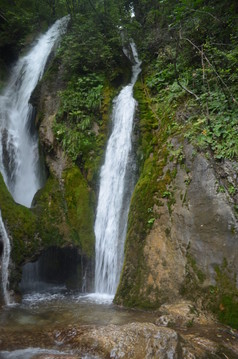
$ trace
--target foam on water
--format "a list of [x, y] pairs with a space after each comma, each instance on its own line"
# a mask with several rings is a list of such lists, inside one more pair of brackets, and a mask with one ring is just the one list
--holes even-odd
[[[21, 349], [13, 351], [0, 351], [0, 358], [3, 359], [31, 359], [31, 358], [36, 356], [37, 355], [62, 355], [70, 354], [73, 352], [61, 352], [57, 350], [52, 350], [37, 348], [28, 348], [26, 349]], [[90, 357], [88, 357], [86, 355], [85, 359]]]
[[5, 226], [2, 219], [1, 210], [0, 211], [0, 238], [2, 239], [3, 243], [3, 253], [1, 258], [1, 262], [2, 282], [3, 297], [6, 305], [10, 305], [12, 303], [12, 299], [10, 295], [8, 285], [9, 287], [9, 272], [8, 270], [10, 258], [10, 250], [11, 252], [10, 242]]
[[32, 305], [31, 306], [37, 305], [40, 303], [49, 302], [57, 300], [64, 300], [65, 298], [65, 294], [63, 293], [66, 289], [67, 288], [57, 287], [53, 287], [51, 291], [47, 292], [37, 292], [33, 293], [25, 294], [22, 299], [22, 304]]
[[114, 296], [115, 295], [112, 295], [104, 293], [89, 293], [89, 294], [77, 296], [77, 300], [83, 303], [83, 302], [87, 303], [104, 304], [112, 304], [112, 303]]

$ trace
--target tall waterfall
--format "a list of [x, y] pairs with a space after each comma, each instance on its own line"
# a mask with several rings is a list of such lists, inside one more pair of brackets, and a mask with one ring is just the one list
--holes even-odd
[[133, 88], [141, 69], [135, 44], [131, 42], [131, 47], [133, 58], [132, 76], [131, 83], [124, 87], [114, 101], [112, 117], [113, 129], [106, 148], [105, 162], [101, 169], [100, 178], [100, 185], [98, 203], [95, 225], [96, 247], [95, 289], [96, 293], [115, 294], [119, 279], [123, 261], [123, 253], [129, 207], [129, 199], [125, 201], [126, 181], [126, 174], [128, 167], [128, 162], [132, 144], [131, 136], [136, 105], [136, 101], [133, 97]]
[[[57, 43], [62, 33], [65, 32], [69, 17], [65, 17], [56, 22], [45, 34], [41, 36], [30, 52], [19, 60], [13, 69], [8, 85], [0, 98], [0, 170], [7, 186], [15, 201], [30, 208], [34, 194], [41, 186], [40, 174], [41, 170], [40, 165], [38, 149], [38, 137], [34, 127], [34, 111], [32, 106], [29, 102], [32, 92], [43, 75], [46, 63], [53, 48]], [[6, 304], [10, 304], [10, 298], [8, 290], [8, 268], [10, 256], [10, 242], [0, 213], [0, 238], [3, 244], [3, 254], [1, 259], [2, 283], [4, 300]]]
[[4, 224], [2, 220], [1, 211], [0, 212], [0, 240], [2, 241], [3, 247], [3, 251], [1, 259], [1, 264], [2, 280], [2, 284], [3, 296], [5, 304], [8, 305], [12, 302], [11, 301], [8, 289], [8, 269], [10, 257], [10, 241], [6, 230]]
[[65, 31], [68, 20], [67, 16], [56, 22], [45, 34], [41, 36], [35, 45], [26, 56], [22, 57], [17, 63], [13, 69], [10, 80], [2, 96], [0, 96], [0, 170], [3, 175], [5, 182], [15, 201], [30, 208], [34, 194], [41, 187], [40, 174], [40, 165], [38, 149], [38, 137], [34, 127], [34, 113], [32, 105], [28, 102], [35, 87], [43, 74], [47, 60], [53, 48], [59, 39], [62, 31]]

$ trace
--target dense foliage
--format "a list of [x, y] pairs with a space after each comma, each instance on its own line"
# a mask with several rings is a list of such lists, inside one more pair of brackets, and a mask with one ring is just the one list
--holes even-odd
[[[0, 10], [0, 41], [1, 57], [7, 64], [16, 58], [19, 52], [28, 41], [32, 41], [32, 34], [35, 34], [44, 28], [55, 20], [57, 15], [58, 16], [64, 13], [64, 4], [57, 1], [47, 0], [20, 0], [14, 1], [2, 0]], [[56, 13], [56, 4], [57, 6], [57, 14]]]
[[181, 132], [201, 150], [211, 150], [217, 159], [227, 158], [233, 159], [238, 157], [238, 141], [237, 137], [238, 127], [238, 88], [237, 84], [238, 76], [237, 70], [238, 66], [238, 6], [236, 1], [215, 1], [195, 0], [169, 1], [165, 0], [157, 1], [134, 1], [135, 12], [143, 30], [144, 38], [139, 44], [146, 68], [146, 83], [150, 91], [152, 100], [159, 113], [161, 108], [171, 116], [176, 113], [176, 122], [172, 125], [181, 127]]
[[71, 80], [66, 90], [61, 93], [61, 106], [57, 116], [57, 121], [55, 121], [54, 128], [56, 139], [61, 142], [63, 148], [68, 155], [75, 161], [80, 155], [84, 161], [95, 146], [96, 136], [95, 132], [93, 132], [92, 127], [94, 123], [100, 123], [100, 109], [102, 98], [103, 78], [94, 74]]

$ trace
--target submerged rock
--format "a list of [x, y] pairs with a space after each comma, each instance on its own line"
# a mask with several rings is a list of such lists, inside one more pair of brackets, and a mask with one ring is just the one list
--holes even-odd
[[[48, 318], [47, 323], [43, 328], [41, 324], [25, 328], [21, 326], [7, 326], [0, 331], [0, 356], [7, 349], [12, 355], [18, 347], [22, 353], [32, 353], [33, 359], [59, 358], [102, 359], [195, 359], [236, 359], [238, 355], [238, 332], [226, 326], [220, 324], [205, 312], [194, 307], [191, 302], [182, 301], [174, 304], [166, 304], [162, 306], [159, 312], [149, 313], [142, 316], [137, 312], [139, 320], [149, 320], [145, 322], [132, 322], [120, 325], [111, 324], [103, 326], [87, 324], [83, 325], [77, 322], [73, 324], [61, 323], [54, 317]], [[164, 316], [169, 318], [168, 327], [162, 326], [161, 320]], [[131, 320], [127, 315], [129, 311], [124, 311], [124, 323]], [[150, 322], [154, 316], [154, 323]], [[89, 317], [92, 314], [90, 309]]]
[[[78, 359], [79, 357], [78, 355], [70, 354], [38, 354], [40, 355], [33, 356], [32, 359]], [[87, 357], [81, 357], [86, 359], [87, 359]], [[90, 358], [88, 356], [88, 359], [92, 359]]]
[[109, 358], [120, 359], [118, 358], [143, 359], [157, 358], [164, 359], [178, 359], [178, 335], [173, 329], [167, 328], [160, 328], [151, 323], [131, 323], [121, 326], [112, 325], [87, 331], [81, 335], [76, 334], [74, 338], [63, 335], [65, 340], [70, 342], [75, 347], [82, 348], [98, 355], [103, 358]]
[[[238, 344], [236, 340], [236, 333], [228, 330], [209, 319], [206, 324], [199, 324], [195, 322], [192, 326], [181, 324], [180, 319], [176, 317], [178, 313], [178, 307], [174, 309], [177, 313], [174, 319], [173, 328], [168, 328], [157, 326], [152, 323], [132, 323], [120, 326], [116, 325], [109, 325], [105, 327], [95, 328], [84, 327], [84, 329], [76, 328], [72, 328], [57, 333], [57, 340], [61, 339], [61, 345], [66, 345], [77, 350], [82, 350], [88, 353], [100, 358], [125, 359], [195, 359], [219, 358], [223, 359], [227, 357], [231, 359], [237, 358], [238, 352]], [[181, 303], [177, 305], [181, 308]], [[179, 311], [183, 316], [182, 311]], [[170, 307], [172, 313], [172, 307]]]

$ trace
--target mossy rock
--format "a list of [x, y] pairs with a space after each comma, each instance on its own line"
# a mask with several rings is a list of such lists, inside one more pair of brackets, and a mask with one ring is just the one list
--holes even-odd
[[63, 179], [61, 182], [51, 174], [47, 180], [45, 186], [36, 193], [34, 200], [34, 207], [30, 209], [15, 203], [5, 184], [0, 174], [0, 203], [3, 220], [5, 224], [11, 240], [11, 258], [14, 265], [11, 275], [15, 282], [11, 285], [15, 288], [20, 278], [21, 266], [25, 263], [36, 259], [42, 251], [52, 246], [61, 247], [72, 245], [79, 248], [79, 252], [86, 258], [90, 259], [94, 257], [94, 233], [93, 229], [94, 217], [94, 196], [80, 170], [78, 167], [74, 166], [63, 173]]
[[210, 302], [210, 307], [217, 316], [222, 323], [226, 324], [238, 329], [238, 291], [236, 287], [236, 275], [231, 279], [231, 274], [228, 267], [227, 260], [224, 258], [223, 264], [215, 269], [216, 271], [216, 286], [211, 291], [211, 287], [209, 295]]
[[38, 191], [34, 198], [34, 206], [33, 211], [37, 218], [37, 230], [41, 239], [41, 244], [40, 248], [46, 248], [53, 245], [57, 246], [61, 246], [67, 243], [67, 232], [65, 222], [65, 203], [59, 181], [51, 174], [47, 180], [45, 185], [42, 189]]
[[15, 203], [4, 182], [2, 175], [0, 173], [0, 204], [2, 215], [3, 220], [11, 237], [12, 241], [12, 246], [11, 257], [14, 263], [18, 265], [24, 262], [27, 257], [31, 257], [37, 246], [37, 234], [36, 217], [31, 210], [19, 204]]
[[44, 248], [54, 245], [55, 246], [76, 245], [85, 256], [92, 257], [94, 254], [94, 236], [93, 227], [94, 209], [93, 194], [88, 185], [80, 170], [76, 165], [63, 172], [62, 177], [60, 181], [51, 174], [48, 179], [43, 189], [40, 190], [35, 197], [35, 206], [33, 210], [37, 217], [38, 229]]
[[122, 304], [126, 306], [151, 309], [155, 309], [162, 303], [161, 300], [165, 297], [164, 293], [159, 293], [158, 288], [153, 288], [146, 287], [145, 283], [147, 280], [149, 271], [144, 256], [144, 250], [145, 240], [153, 225], [156, 215], [153, 209], [155, 205], [160, 206], [163, 194], [167, 189], [173, 178], [172, 174], [168, 171], [164, 174], [164, 169], [168, 161], [169, 153], [167, 146], [168, 135], [166, 131], [167, 129], [167, 124], [157, 117], [149, 98], [146, 87], [142, 82], [138, 82], [135, 87], [135, 96], [139, 104], [139, 113], [140, 121], [139, 125], [140, 131], [140, 138], [138, 150], [139, 163], [140, 167], [140, 175], [132, 197], [128, 221], [128, 229], [125, 247], [125, 259], [120, 282], [117, 293], [115, 297], [115, 303]]
[[87, 174], [87, 180], [90, 185], [95, 188], [97, 185], [100, 169], [103, 160], [106, 147], [107, 140], [109, 135], [109, 128], [110, 116], [112, 109], [112, 101], [115, 95], [115, 89], [109, 82], [105, 82], [103, 89], [103, 98], [100, 110], [100, 122], [98, 128], [98, 132], [96, 135], [96, 139], [93, 150], [89, 154], [86, 160], [84, 165], [84, 169]]
[[94, 196], [92, 191], [89, 187], [86, 181], [78, 167], [75, 166], [63, 172], [65, 202], [66, 208], [67, 221], [69, 225], [69, 232], [70, 238], [72, 242], [80, 247], [83, 253], [89, 257], [92, 257], [94, 254], [94, 243], [95, 243], [93, 227], [94, 221]]

